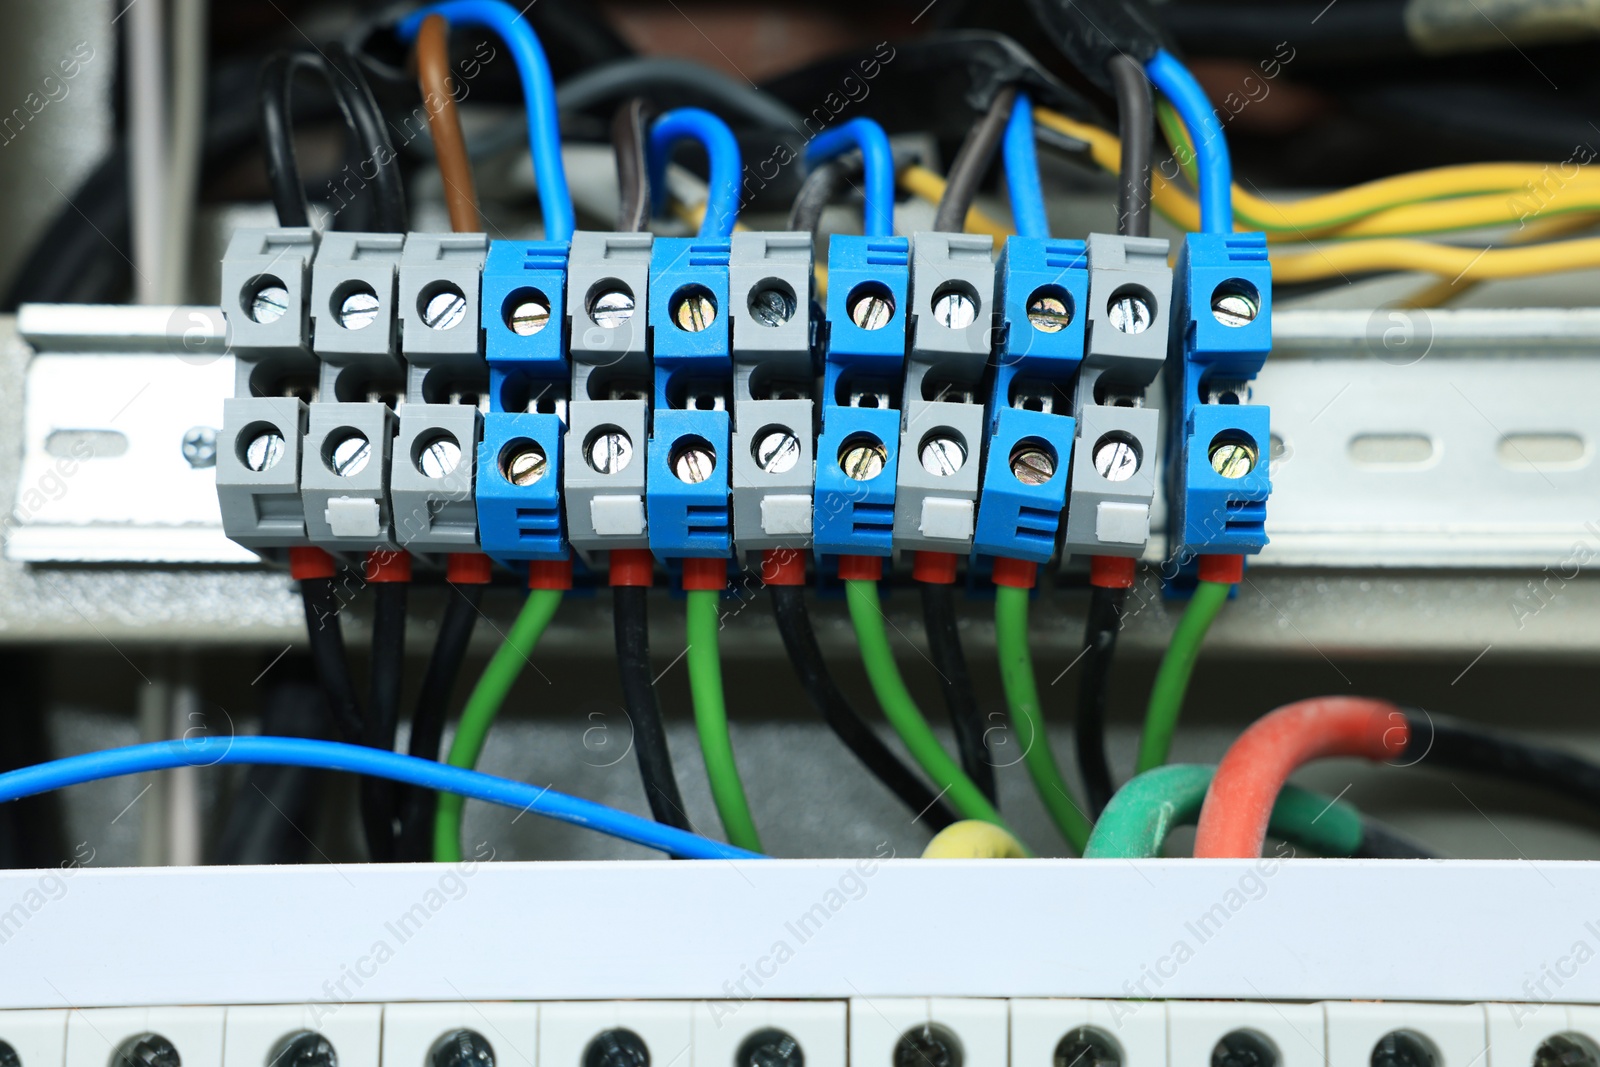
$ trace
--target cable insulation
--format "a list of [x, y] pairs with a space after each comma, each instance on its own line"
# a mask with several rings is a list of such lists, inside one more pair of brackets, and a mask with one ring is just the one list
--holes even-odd
[[689, 590], [687, 594], [687, 663], [698, 735], [715, 804], [729, 842], [756, 852], [761, 851], [760, 839], [750, 812], [747, 797], [738, 772], [730, 736], [724, 699], [718, 633], [721, 626], [719, 605], [721, 590]]
[[419, 86], [441, 178], [452, 230], [456, 232], [479, 232], [483, 229], [472, 166], [465, 141], [451, 77], [447, 19], [435, 13], [424, 19], [416, 37], [415, 52]]
[[1200, 581], [1162, 659], [1152, 686], [1136, 762], [1136, 773], [1142, 773], [1166, 763], [1190, 678], [1206, 634], [1231, 593], [1232, 587], [1229, 583]]
[[652, 209], [650, 184], [648, 180], [645, 144], [649, 107], [642, 97], [634, 97], [625, 102], [613, 117], [612, 135], [619, 189], [619, 199], [616, 230], [620, 232], [641, 232], [647, 228]]
[[808, 168], [815, 168], [853, 149], [860, 150], [864, 177], [864, 234], [869, 237], [886, 237], [892, 235], [896, 170], [889, 140], [881, 125], [867, 118], [857, 118], [826, 128], [807, 143], [804, 160]]
[[1050, 235], [1049, 225], [1037, 156], [1032, 105], [1027, 93], [1018, 91], [1005, 131], [1003, 145], [1004, 167], [1013, 220], [1018, 234], [1025, 237], [1047, 239]]
[[1074, 724], [1075, 746], [1079, 771], [1084, 783], [1086, 800], [1091, 816], [1098, 820], [1116, 789], [1106, 749], [1105, 732], [1111, 671], [1126, 594], [1126, 589], [1092, 586], [1085, 635], [1084, 665], [1079, 681], [1079, 699]]
[[662, 114], [651, 124], [647, 149], [649, 184], [654, 210], [658, 213], [664, 209], [667, 198], [666, 169], [674, 147], [680, 141], [688, 139], [699, 142], [709, 159], [708, 200], [699, 231], [701, 237], [729, 238], [737, 221], [742, 167], [738, 143], [728, 125], [711, 112], [696, 108], [680, 108]]
[[[393, 751], [396, 743], [403, 678], [408, 582], [373, 582], [374, 594], [369, 701], [364, 722], [362, 743], [384, 751]], [[398, 797], [393, 781], [381, 778], [365, 778], [360, 786], [362, 820], [370, 858], [375, 862], [392, 862], [396, 857]]]
[[1109, 67], [1117, 98], [1121, 151], [1119, 168], [1118, 234], [1148, 238], [1150, 231], [1151, 195], [1151, 163], [1153, 148], [1153, 101], [1149, 80], [1139, 62], [1119, 53], [1110, 60]]
[[950, 168], [943, 194], [940, 198], [934, 221], [934, 230], [941, 232], [960, 232], [984, 176], [1003, 138], [1017, 93], [1015, 86], [1007, 86], [996, 93], [987, 112], [969, 131]]
[[1199, 191], [1201, 226], [1204, 233], [1233, 233], [1232, 172], [1231, 161], [1223, 130], [1204, 91], [1186, 68], [1166, 50], [1159, 50], [1146, 65], [1146, 72], [1151, 83], [1165, 95], [1190, 129], [1198, 133], [1195, 146], [1199, 172]]
[[978, 703], [962, 646], [951, 586], [924, 582], [919, 584], [923, 610], [924, 628], [931, 660], [937, 674], [956, 740], [962, 768], [988, 799], [998, 809], [994, 762], [988, 746], [985, 720]]
[[648, 629], [648, 587], [618, 585], [613, 587], [613, 616], [619, 675], [627, 714], [632, 727], [634, 748], [648, 805], [656, 821], [683, 829], [690, 829], [683, 800], [675, 776], [650, 660]]

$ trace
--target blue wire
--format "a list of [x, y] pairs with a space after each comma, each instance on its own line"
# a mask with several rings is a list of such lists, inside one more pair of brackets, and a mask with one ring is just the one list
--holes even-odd
[[1195, 147], [1199, 174], [1199, 194], [1202, 232], [1232, 234], [1233, 228], [1231, 160], [1222, 128], [1204, 91], [1181, 62], [1162, 49], [1147, 63], [1146, 72], [1153, 85], [1165, 95], [1184, 122]]
[[858, 118], [826, 129], [808, 141], [804, 160], [809, 169], [858, 147], [863, 156], [864, 180], [864, 230], [867, 237], [885, 237], [893, 235], [895, 170], [888, 136], [879, 124], [867, 118]]
[[547, 240], [569, 242], [576, 225], [574, 209], [561, 157], [560, 132], [553, 79], [546, 55], [534, 30], [511, 4], [498, 0], [448, 0], [419, 9], [401, 20], [395, 29], [401, 40], [408, 43], [415, 38], [426, 16], [441, 14], [454, 25], [477, 26], [493, 30], [505, 41], [517, 64], [525, 98], [531, 150]]
[[666, 204], [666, 168], [673, 149], [680, 140], [691, 139], [698, 141], [706, 151], [710, 166], [708, 199], [699, 232], [700, 237], [729, 238], [737, 220], [742, 165], [738, 144], [728, 125], [711, 112], [697, 108], [680, 108], [661, 114], [651, 126], [647, 151], [648, 174], [654, 211], [659, 214]]
[[308, 767], [365, 774], [528, 811], [682, 857], [694, 859], [760, 859], [764, 856], [589, 801], [519, 782], [411, 756], [340, 742], [284, 737], [212, 737], [147, 743], [68, 757], [0, 774], [0, 802], [8, 802], [35, 794], [102, 779], [179, 767], [225, 764], [261, 764]]
[[1018, 91], [1004, 136], [1003, 147], [1004, 167], [1014, 223], [1019, 236], [1049, 239], [1050, 233], [1038, 164], [1031, 101], [1026, 93]]

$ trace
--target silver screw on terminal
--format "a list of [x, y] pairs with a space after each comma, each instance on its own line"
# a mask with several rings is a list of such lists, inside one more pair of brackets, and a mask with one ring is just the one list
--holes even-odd
[[977, 314], [977, 304], [966, 292], [954, 289], [935, 294], [933, 309], [935, 319], [940, 325], [953, 330], [965, 329], [975, 321]]
[[288, 309], [289, 298], [286, 288], [280, 284], [270, 282], [259, 287], [253, 292], [248, 308], [249, 317], [255, 322], [261, 324], [269, 324], [281, 319]]
[[686, 332], [696, 333], [705, 330], [713, 324], [717, 316], [717, 307], [710, 293], [697, 287], [689, 287], [686, 292], [680, 292], [676, 297], [672, 311], [672, 317], [677, 326]]
[[1043, 485], [1052, 479], [1056, 470], [1056, 461], [1048, 452], [1035, 446], [1024, 444], [1015, 449], [1010, 458], [1010, 469], [1019, 482], [1025, 485]]
[[780, 427], [769, 431], [760, 436], [754, 445], [754, 457], [758, 467], [768, 474], [781, 474], [793, 469], [798, 462], [801, 452], [800, 442], [796, 434], [786, 428]]
[[361, 472], [367, 466], [371, 456], [371, 445], [366, 436], [357, 432], [352, 432], [337, 441], [329, 454], [329, 465], [333, 472], [342, 477], [351, 477]]
[[599, 433], [591, 440], [587, 452], [587, 459], [590, 466], [599, 473], [608, 475], [618, 473], [626, 468], [631, 459], [632, 445], [630, 438], [621, 430], [611, 429]]
[[749, 1035], [740, 1045], [734, 1056], [734, 1067], [804, 1067], [805, 1057], [801, 1046], [794, 1036], [783, 1030], [774, 1028], [764, 1028]]
[[867, 292], [854, 301], [849, 311], [852, 322], [858, 327], [867, 331], [873, 331], [883, 328], [892, 320], [895, 309], [894, 301], [885, 293]]
[[429, 299], [423, 310], [422, 321], [428, 328], [436, 330], [448, 330], [458, 325], [465, 317], [467, 309], [467, 300], [460, 291], [451, 286], [444, 289]]
[[193, 469], [202, 469], [214, 467], [217, 459], [217, 432], [214, 428], [205, 426], [195, 426], [186, 431], [182, 439], [181, 450], [184, 458]]
[[1234, 328], [1246, 326], [1256, 318], [1259, 312], [1259, 301], [1254, 296], [1239, 289], [1222, 286], [1214, 292], [1211, 303], [1212, 315], [1221, 325]]
[[1097, 444], [1093, 454], [1093, 462], [1098, 473], [1107, 481], [1116, 482], [1126, 481], [1138, 471], [1141, 462], [1138, 449], [1132, 442], [1119, 436], [1108, 435]]
[[708, 480], [715, 471], [716, 463], [715, 453], [708, 447], [698, 443], [690, 443], [676, 450], [672, 456], [670, 464], [674, 474], [679, 480], [687, 484], [699, 484]]
[[341, 326], [348, 330], [359, 330], [371, 325], [377, 318], [380, 306], [379, 298], [371, 289], [361, 287], [352, 290], [342, 298], [337, 318]]
[[548, 471], [548, 461], [544, 450], [537, 444], [531, 441], [523, 443], [504, 457], [501, 464], [501, 472], [508, 482], [519, 487], [531, 486], [539, 481]]
[[440, 479], [449, 475], [458, 467], [461, 456], [461, 449], [454, 437], [447, 434], [440, 434], [433, 437], [423, 444], [417, 454], [417, 468], [424, 476], [434, 479]]
[[599, 293], [590, 301], [589, 312], [591, 319], [598, 325], [607, 329], [617, 329], [626, 324], [635, 312], [635, 300], [631, 293], [620, 289], [615, 289]]
[[288, 1036], [278, 1044], [269, 1062], [270, 1067], [338, 1067], [338, 1058], [335, 1048], [322, 1034], [307, 1030], [302, 1030]]
[[1057, 295], [1046, 293], [1036, 293], [1029, 301], [1026, 311], [1027, 318], [1035, 330], [1049, 334], [1057, 333], [1066, 328], [1072, 321], [1072, 311], [1067, 302]]
[[507, 317], [507, 326], [517, 336], [531, 336], [541, 331], [550, 322], [550, 308], [547, 302], [532, 297], [519, 301], [511, 310]]
[[1143, 332], [1150, 327], [1153, 317], [1151, 304], [1144, 296], [1134, 293], [1115, 294], [1108, 310], [1110, 323], [1115, 329], [1126, 334], [1135, 335]]
[[866, 481], [875, 478], [885, 469], [887, 462], [887, 448], [880, 441], [863, 439], [857, 442], [847, 444], [839, 460], [841, 469], [851, 480]]
[[792, 294], [775, 286], [770, 286], [753, 291], [750, 295], [748, 305], [752, 317], [761, 325], [775, 328], [781, 326], [792, 318], [796, 310], [796, 301]]
[[1232, 479], [1242, 478], [1251, 472], [1258, 461], [1259, 455], [1257, 449], [1251, 444], [1240, 441], [1223, 441], [1214, 444], [1209, 454], [1210, 463], [1214, 471], [1225, 478]]
[[274, 430], [266, 430], [257, 434], [246, 446], [244, 453], [244, 464], [250, 471], [263, 472], [273, 467], [283, 458], [286, 443], [284, 437]]
[[933, 435], [924, 440], [919, 450], [919, 459], [924, 469], [935, 476], [948, 477], [959, 471], [966, 461], [966, 450], [959, 441], [949, 435]]

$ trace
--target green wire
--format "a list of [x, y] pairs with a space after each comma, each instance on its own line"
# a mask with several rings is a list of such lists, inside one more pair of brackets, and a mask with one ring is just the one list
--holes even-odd
[[942, 794], [947, 793], [956, 809], [965, 817], [991, 822], [1017, 837], [990, 802], [940, 744], [908, 690], [893, 657], [884, 624], [876, 583], [866, 580], [846, 580], [847, 601], [862, 659], [874, 694], [889, 721], [917, 763], [922, 767]]
[[1200, 581], [1160, 664], [1151, 692], [1136, 762], [1136, 773], [1143, 773], [1166, 762], [1190, 677], [1202, 643], [1211, 624], [1227, 600], [1232, 588], [1230, 583]]
[[745, 792], [738, 774], [730, 738], [724, 698], [718, 636], [720, 625], [720, 590], [692, 590], [687, 593], [687, 663], [698, 735], [715, 804], [729, 842], [755, 852], [764, 851], [750, 812]]
[[1003, 685], [1013, 720], [1025, 730], [1023, 756], [1025, 765], [1044, 805], [1061, 834], [1075, 851], [1082, 854], [1090, 836], [1090, 823], [1071, 795], [1050, 748], [1028, 644], [1029, 620], [1029, 590], [997, 585], [995, 608], [996, 645]]
[[[519, 676], [537, 642], [561, 603], [564, 593], [559, 590], [533, 590], [528, 596], [511, 629], [485, 669], [472, 691], [453, 739], [447, 760], [451, 766], [474, 769], [488, 733], [509, 691]], [[457, 794], [439, 793], [434, 830], [434, 858], [436, 862], [458, 862], [462, 859], [461, 824], [464, 798]]]
[[[1096, 824], [1084, 854], [1085, 858], [1156, 858], [1170, 829], [1196, 821], [1216, 768], [1208, 765], [1177, 764], [1154, 769], [1134, 777], [1116, 792]], [[1287, 784], [1273, 807], [1269, 834], [1322, 856], [1347, 857], [1358, 851], [1366, 833], [1361, 815], [1348, 804]]]

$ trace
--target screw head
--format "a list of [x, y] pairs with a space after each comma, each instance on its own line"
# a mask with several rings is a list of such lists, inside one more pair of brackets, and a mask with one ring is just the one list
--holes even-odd
[[193, 469], [201, 469], [215, 467], [217, 454], [216, 446], [217, 432], [214, 428], [205, 426], [195, 426], [186, 431], [182, 439], [181, 450], [184, 458]]
[[545, 300], [531, 296], [519, 301], [510, 310], [506, 317], [506, 325], [517, 336], [531, 336], [541, 331], [550, 321], [550, 306]]
[[247, 307], [247, 312], [252, 321], [261, 324], [269, 324], [277, 321], [288, 311], [289, 297], [286, 287], [274, 280], [270, 280], [257, 287], [252, 294]]
[[692, 441], [675, 449], [670, 458], [670, 466], [675, 476], [681, 481], [687, 484], [699, 484], [708, 480], [716, 469], [716, 456], [710, 446], [698, 441]]
[[713, 324], [717, 316], [717, 306], [710, 292], [699, 286], [686, 286], [674, 296], [671, 312], [673, 321], [682, 331], [694, 333], [701, 332]]
[[1435, 1067], [1437, 1056], [1424, 1037], [1407, 1030], [1395, 1030], [1381, 1037], [1371, 1052], [1370, 1059], [1371, 1067]]
[[1106, 481], [1119, 482], [1128, 480], [1138, 471], [1141, 461], [1139, 450], [1132, 441], [1118, 434], [1108, 434], [1097, 443], [1092, 456], [1096, 470]]
[[775, 1028], [763, 1028], [752, 1033], [740, 1044], [734, 1058], [735, 1067], [804, 1067], [805, 1058], [799, 1042], [788, 1032]]
[[1056, 471], [1056, 460], [1048, 451], [1035, 445], [1023, 443], [1014, 450], [1010, 458], [1010, 469], [1019, 482], [1025, 485], [1041, 485], [1051, 481]]
[[1143, 332], [1150, 327], [1153, 317], [1151, 302], [1141, 294], [1127, 292], [1114, 295], [1108, 309], [1109, 321], [1115, 329], [1126, 334], [1135, 335]]
[[1214, 1047], [1211, 1057], [1211, 1067], [1276, 1067], [1278, 1060], [1277, 1052], [1261, 1035], [1249, 1030], [1235, 1030], [1223, 1036]]
[[333, 1045], [321, 1034], [314, 1031], [305, 1030], [290, 1035], [278, 1044], [269, 1061], [269, 1067], [337, 1067], [337, 1054]]
[[839, 460], [840, 467], [847, 477], [857, 481], [866, 481], [876, 477], [883, 472], [887, 463], [887, 447], [876, 439], [861, 438], [854, 441], [847, 441], [842, 450]]
[[1028, 320], [1035, 330], [1048, 334], [1059, 333], [1071, 323], [1073, 315], [1067, 301], [1057, 294], [1046, 291], [1038, 291], [1030, 298], [1026, 310]]
[[448, 330], [458, 325], [465, 317], [467, 309], [467, 301], [463, 293], [453, 285], [448, 285], [428, 299], [423, 310], [422, 319], [424, 324], [432, 330]]
[[111, 1067], [182, 1067], [178, 1050], [169, 1039], [157, 1033], [144, 1033], [127, 1039], [118, 1048], [112, 1059]]
[[959, 472], [967, 458], [966, 450], [960, 441], [950, 435], [935, 433], [924, 439], [919, 449], [919, 459], [924, 469], [935, 476], [947, 477]]
[[754, 445], [753, 454], [758, 467], [764, 472], [775, 475], [785, 473], [795, 467], [802, 453], [798, 436], [785, 427], [778, 427], [759, 435]]
[[1224, 478], [1233, 479], [1242, 478], [1251, 472], [1258, 461], [1259, 455], [1253, 444], [1235, 440], [1225, 440], [1214, 443], [1209, 453], [1209, 458], [1213, 470]]
[[442, 479], [457, 469], [461, 458], [461, 449], [459, 444], [451, 434], [439, 433], [425, 440], [416, 453], [416, 464], [418, 469], [424, 476], [434, 479]]
[[798, 308], [795, 297], [785, 289], [770, 285], [752, 291], [749, 297], [748, 306], [751, 315], [761, 325], [774, 328], [781, 326], [792, 318]]
[[623, 289], [612, 289], [601, 292], [591, 299], [588, 308], [591, 319], [598, 325], [607, 329], [618, 329], [631, 320], [635, 310], [635, 300], [631, 293]]
[[1121, 1067], [1122, 1057], [1113, 1040], [1095, 1028], [1081, 1026], [1064, 1035], [1054, 1050], [1053, 1067]]
[[1259, 299], [1252, 293], [1224, 284], [1216, 289], [1212, 295], [1211, 308], [1214, 318], [1223, 326], [1235, 328], [1246, 326], [1256, 318], [1259, 312]]
[[337, 317], [341, 326], [348, 330], [359, 330], [370, 326], [378, 316], [380, 304], [377, 294], [363, 285], [349, 291], [341, 300]]
[[963, 1055], [960, 1043], [954, 1034], [936, 1023], [924, 1023], [903, 1033], [893, 1049], [892, 1060], [893, 1067], [962, 1067]]
[[286, 450], [285, 438], [275, 430], [269, 429], [259, 433], [247, 443], [244, 453], [244, 464], [250, 471], [263, 472], [275, 466], [283, 457]]
[[21, 1059], [15, 1048], [5, 1041], [0, 1040], [0, 1067], [22, 1067]]
[[618, 429], [613, 428], [598, 433], [590, 440], [587, 450], [587, 460], [592, 469], [601, 474], [616, 474], [626, 468], [631, 459], [633, 448], [631, 441], [627, 434]]
[[530, 486], [536, 483], [548, 472], [548, 460], [545, 452], [537, 443], [525, 440], [507, 452], [502, 458], [500, 466], [503, 477], [512, 484], [523, 487]]
[[950, 288], [935, 293], [933, 307], [934, 318], [940, 325], [953, 330], [965, 329], [975, 321], [977, 316], [977, 305], [975, 300], [963, 290]]
[[334, 473], [342, 477], [353, 477], [365, 469], [371, 459], [371, 444], [365, 435], [352, 430], [335, 442], [328, 454], [329, 466]]
[[867, 291], [853, 301], [849, 309], [850, 318], [857, 327], [867, 331], [873, 331], [883, 328], [892, 320], [895, 309], [894, 301], [887, 293]]
[[485, 1037], [476, 1031], [463, 1028], [445, 1034], [435, 1043], [428, 1057], [430, 1067], [494, 1067], [495, 1059], [493, 1048]]
[[626, 1028], [613, 1028], [601, 1032], [590, 1041], [583, 1054], [581, 1067], [649, 1067], [650, 1057], [648, 1046], [638, 1034]]
[[1596, 1067], [1600, 1062], [1600, 1055], [1591, 1043], [1576, 1033], [1562, 1033], [1550, 1036], [1539, 1045], [1534, 1054], [1532, 1067]]

